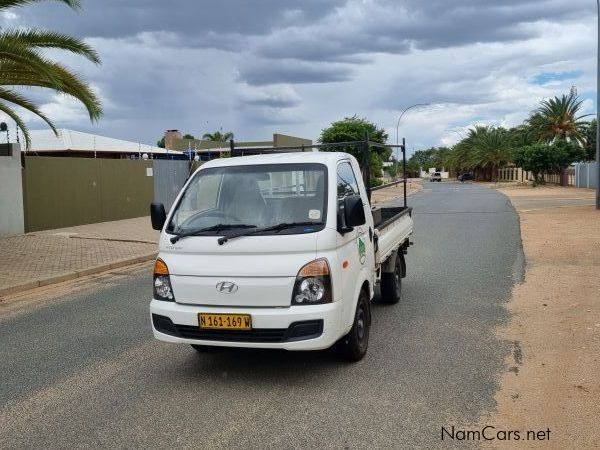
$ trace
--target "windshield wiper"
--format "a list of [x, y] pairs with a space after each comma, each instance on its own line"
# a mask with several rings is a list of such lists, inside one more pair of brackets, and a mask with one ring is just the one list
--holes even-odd
[[214, 231], [216, 232], [224, 230], [243, 228], [244, 229], [252, 228], [256, 228], [256, 225], [240, 224], [218, 224], [213, 226], [185, 231], [175, 235], [170, 239], [172, 244], [174, 244], [179, 240], [186, 237], [191, 236], [197, 236], [202, 234], [206, 232]]
[[244, 230], [221, 237], [218, 240], [218, 244], [222, 245], [229, 240], [234, 238], [241, 237], [263, 232], [274, 231], [280, 231], [288, 228], [292, 228], [302, 226], [318, 226], [324, 224], [321, 222], [292, 222], [290, 223], [282, 223], [272, 226], [261, 228], [256, 228], [249, 230]]

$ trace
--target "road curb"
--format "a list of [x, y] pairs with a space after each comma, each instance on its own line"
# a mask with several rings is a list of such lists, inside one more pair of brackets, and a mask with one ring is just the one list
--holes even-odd
[[126, 258], [76, 271], [71, 271], [43, 278], [33, 281], [0, 289], [0, 298], [9, 295], [49, 285], [71, 280], [91, 275], [109, 270], [123, 267], [155, 259], [158, 252], [154, 252], [129, 258]]

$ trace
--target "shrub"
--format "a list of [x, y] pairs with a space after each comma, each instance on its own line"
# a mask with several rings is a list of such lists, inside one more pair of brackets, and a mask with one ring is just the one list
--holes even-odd
[[527, 171], [532, 171], [534, 178], [534, 186], [543, 183], [543, 172], [557, 172], [574, 162], [585, 158], [585, 151], [578, 145], [562, 140], [549, 145], [545, 144], [536, 144], [515, 149], [513, 156], [513, 160], [516, 165]]

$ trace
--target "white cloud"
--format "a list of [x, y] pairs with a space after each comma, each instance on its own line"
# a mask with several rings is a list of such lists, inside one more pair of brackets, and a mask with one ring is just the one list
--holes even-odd
[[[386, 129], [394, 142], [399, 111], [412, 104], [427, 102], [438, 106], [408, 113], [399, 127], [410, 149], [456, 142], [459, 132], [475, 122], [516, 126], [545, 98], [567, 92], [573, 83], [585, 99], [595, 94], [595, 12], [587, 0], [495, 0], [433, 0], [425, 3], [419, 0], [365, 0], [262, 3], [256, 10], [232, 1], [219, 2], [219, 6], [202, 9], [202, 26], [194, 27], [185, 21], [199, 12], [186, 1], [170, 17], [161, 2], [127, 0], [116, 3], [110, 15], [87, 15], [88, 4], [77, 17], [66, 15], [63, 24], [82, 36], [93, 35], [86, 40], [100, 52], [104, 64], [99, 68], [74, 57], [51, 53], [79, 72], [99, 88], [105, 107], [105, 117], [94, 130], [118, 137], [153, 143], [166, 128], [177, 128], [197, 135], [223, 127], [242, 139], [266, 139], [274, 130], [316, 139], [321, 129], [333, 121], [354, 114], [366, 117]], [[42, 97], [44, 108], [58, 121], [79, 129], [91, 129], [85, 111], [61, 99]], [[535, 84], [536, 75], [547, 73], [576, 72], [575, 78]], [[590, 113], [596, 106], [587, 99], [583, 108]], [[45, 17], [27, 15], [36, 23], [43, 23]], [[50, 27], [62, 29], [54, 15]], [[232, 15], [222, 17], [227, 9]], [[272, 11], [268, 18], [262, 13]]]

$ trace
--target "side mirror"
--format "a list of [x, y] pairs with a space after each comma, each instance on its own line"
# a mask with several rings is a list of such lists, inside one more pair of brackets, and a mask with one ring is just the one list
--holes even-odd
[[162, 230], [163, 227], [166, 220], [166, 214], [164, 206], [162, 203], [151, 203], [150, 210], [151, 219], [152, 225], [153, 230]]
[[354, 196], [349, 196], [344, 199], [344, 209], [345, 227], [354, 227], [362, 225], [366, 223], [364, 208], [361, 196], [357, 195], [352, 195]]

